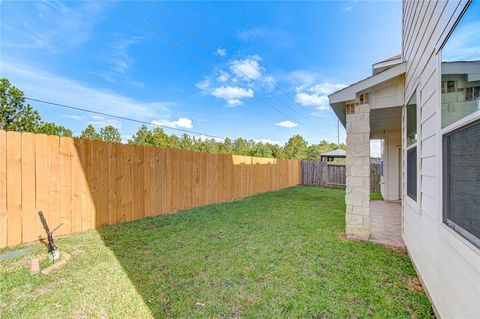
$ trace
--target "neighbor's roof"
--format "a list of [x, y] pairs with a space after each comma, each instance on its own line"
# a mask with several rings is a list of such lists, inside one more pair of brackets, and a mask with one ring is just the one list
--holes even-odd
[[374, 75], [368, 77], [355, 83], [340, 90], [329, 95], [329, 103], [332, 104], [351, 100], [355, 100], [357, 92], [362, 91], [379, 84], [383, 82], [398, 76], [406, 72], [406, 66], [405, 61], [401, 63], [383, 71]]
[[321, 154], [320, 155], [320, 156], [329, 157], [346, 157], [346, 151], [342, 149], [337, 149]]

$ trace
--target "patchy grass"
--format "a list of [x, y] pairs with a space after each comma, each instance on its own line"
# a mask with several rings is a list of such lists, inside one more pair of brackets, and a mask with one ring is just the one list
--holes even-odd
[[383, 198], [380, 192], [371, 192], [370, 195], [370, 199], [371, 201], [378, 200], [383, 200]]
[[58, 239], [59, 250], [73, 253], [72, 257], [63, 268], [49, 275], [30, 275], [27, 265], [30, 258], [46, 248], [34, 244], [34, 253], [1, 263], [0, 278], [0, 313], [2, 318], [80, 318], [217, 317], [267, 318], [288, 317], [319, 318], [428, 318], [432, 316], [430, 303], [421, 289], [412, 289], [412, 282], [416, 283], [416, 275], [408, 256], [371, 243], [346, 241], [336, 235], [344, 230], [344, 191], [311, 187], [295, 187], [283, 190], [259, 195], [244, 200], [194, 209], [174, 214], [127, 223]]

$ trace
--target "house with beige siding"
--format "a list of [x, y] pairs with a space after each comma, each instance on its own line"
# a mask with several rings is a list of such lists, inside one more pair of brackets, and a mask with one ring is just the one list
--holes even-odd
[[372, 75], [329, 96], [330, 105], [347, 130], [346, 233], [349, 238], [372, 240], [376, 219], [387, 213], [369, 200], [370, 139], [383, 139], [383, 172], [381, 190], [386, 205], [398, 205], [400, 234], [438, 317], [445, 318], [480, 318], [480, 1], [403, 1], [402, 51], [399, 55], [374, 64], [372, 68]]

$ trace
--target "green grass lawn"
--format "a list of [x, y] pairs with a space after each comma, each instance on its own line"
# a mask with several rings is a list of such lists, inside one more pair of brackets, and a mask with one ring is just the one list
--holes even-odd
[[[423, 292], [409, 289], [407, 283], [417, 275], [407, 255], [372, 243], [344, 241], [338, 234], [344, 230], [344, 190], [309, 187], [294, 187], [284, 190], [258, 195], [244, 200], [194, 209], [174, 214], [127, 223], [58, 239], [57, 244], [61, 250], [76, 253], [63, 268], [52, 274], [31, 276], [27, 267], [30, 256], [20, 257], [0, 264], [0, 318], [146, 318], [151, 317], [276, 318], [280, 317], [323, 318], [427, 318], [432, 316], [430, 303]], [[43, 246], [33, 245], [34, 255], [44, 250]]]
[[383, 200], [383, 198], [380, 192], [374, 192], [370, 193], [370, 200]]

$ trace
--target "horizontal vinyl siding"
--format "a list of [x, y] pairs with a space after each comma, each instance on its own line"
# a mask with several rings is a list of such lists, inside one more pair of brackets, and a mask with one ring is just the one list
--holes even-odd
[[[413, 91], [417, 88], [419, 115], [419, 133], [417, 147], [419, 159], [419, 194], [417, 200], [418, 205], [412, 205], [404, 199], [403, 204], [403, 236], [412, 259], [422, 278], [439, 314], [444, 318], [480, 318], [480, 251], [448, 228], [442, 222], [441, 202], [442, 198], [441, 181], [441, 144], [442, 140], [440, 122], [441, 110], [439, 89], [440, 77], [438, 49], [466, 4], [466, 1], [414, 1], [407, 1], [404, 6], [402, 55], [407, 63], [405, 98], [410, 97]], [[401, 136], [405, 154], [405, 136]], [[403, 176], [405, 181], [405, 161], [403, 161]], [[404, 194], [406, 194], [406, 184], [403, 183]], [[403, 118], [402, 128], [404, 132], [405, 123]]]
[[[439, 228], [424, 227], [424, 216], [414, 212], [406, 213], [407, 217], [405, 223], [405, 241], [414, 263], [421, 274], [422, 278], [425, 283], [433, 301], [442, 318], [478, 318], [478, 289], [476, 289], [474, 282], [476, 277], [469, 276], [476, 271], [471, 266], [461, 263], [455, 262], [454, 259], [461, 260], [461, 256], [449, 247], [448, 240], [444, 240], [438, 232]], [[432, 241], [438, 245], [431, 245]], [[432, 221], [428, 217], [427, 221]]]

